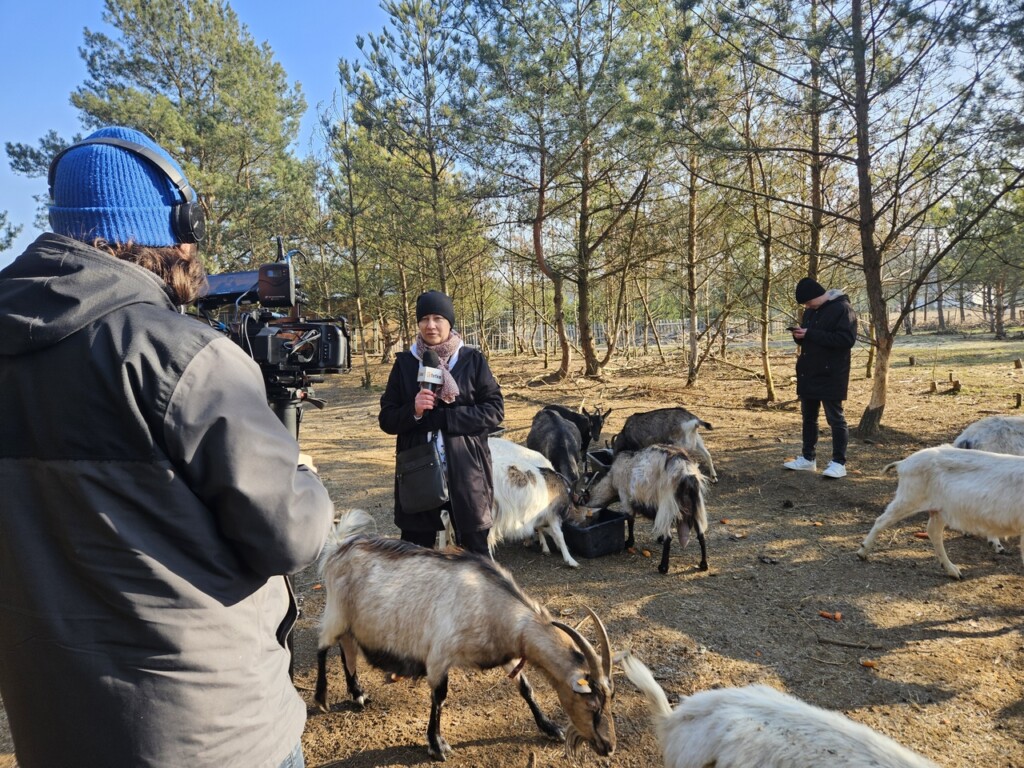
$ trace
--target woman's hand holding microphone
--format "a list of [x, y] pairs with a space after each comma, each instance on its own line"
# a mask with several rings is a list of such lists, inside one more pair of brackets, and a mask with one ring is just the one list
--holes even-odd
[[435, 407], [436, 399], [436, 394], [431, 390], [427, 388], [423, 388], [418, 391], [414, 401], [414, 407], [415, 417], [418, 419], [422, 418], [424, 412], [431, 410]]

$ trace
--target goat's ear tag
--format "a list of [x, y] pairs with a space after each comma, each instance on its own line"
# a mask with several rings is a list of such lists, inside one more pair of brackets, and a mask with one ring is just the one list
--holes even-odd
[[592, 692], [589, 682], [586, 678], [580, 678], [572, 682], [572, 687], [575, 693], [588, 694]]

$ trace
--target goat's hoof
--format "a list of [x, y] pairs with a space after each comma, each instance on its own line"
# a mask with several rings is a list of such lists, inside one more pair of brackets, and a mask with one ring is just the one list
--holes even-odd
[[549, 721], [548, 722], [540, 726], [543, 734], [549, 738], [556, 741], [565, 741], [565, 732], [563, 728]]
[[701, 562], [698, 567], [700, 571], [708, 571], [709, 567], [707, 563], [705, 562]]
[[856, 553], [859, 559], [863, 561], [867, 561], [868, 557], [868, 553], [862, 546]]
[[447, 760], [447, 755], [452, 752], [452, 748], [443, 737], [439, 737], [437, 741], [437, 745], [436, 749], [433, 745], [428, 746], [428, 753], [434, 761], [442, 762]]
[[329, 713], [330, 709], [326, 701], [318, 698], [314, 700], [314, 702], [317, 708], [323, 713]]
[[569, 560], [571, 561], [565, 561], [568, 566], [572, 568], [579, 568], [579, 564], [578, 562], [574, 560]]
[[670, 571], [667, 565], [659, 565], [657, 570], [662, 574], [666, 574]]

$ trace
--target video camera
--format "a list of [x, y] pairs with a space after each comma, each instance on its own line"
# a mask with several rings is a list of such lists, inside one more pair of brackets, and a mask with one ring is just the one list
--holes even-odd
[[[299, 307], [306, 299], [299, 289], [291, 259], [299, 250], [284, 252], [282, 239], [278, 237], [278, 261], [261, 266], [256, 270], [208, 275], [206, 290], [195, 303], [198, 313], [214, 327], [224, 332], [259, 365], [266, 385], [269, 404], [297, 437], [300, 418], [297, 406], [304, 402], [323, 408], [324, 402], [312, 397], [311, 384], [323, 381], [320, 375], [346, 372], [351, 369], [350, 336], [346, 317], [308, 319], [300, 316]], [[277, 311], [287, 309], [288, 314]]]

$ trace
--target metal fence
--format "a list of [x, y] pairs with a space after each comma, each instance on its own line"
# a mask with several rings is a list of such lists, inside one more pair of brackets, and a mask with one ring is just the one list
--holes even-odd
[[[475, 324], [464, 325], [459, 330], [466, 343], [500, 353], [513, 351], [517, 348], [516, 336], [519, 340], [518, 349], [542, 351], [546, 342], [549, 350], [557, 349], [558, 342], [555, 330], [531, 323], [513, 330], [510, 318], [502, 317], [481, 327]], [[688, 321], [681, 319], [656, 320], [653, 329], [642, 322], [618, 328], [617, 349], [635, 349], [654, 348], [658, 342], [667, 347], [685, 346], [688, 342]], [[759, 324], [752, 318], [731, 318], [726, 323], [725, 331], [726, 341], [753, 341], [759, 338]], [[947, 307], [944, 314], [949, 328], [977, 327], [988, 321], [981, 311], [967, 309], [961, 323], [959, 307]], [[789, 338], [786, 329], [792, 322], [791, 318], [781, 315], [769, 322], [769, 336], [776, 338]], [[607, 345], [608, 323], [594, 322], [591, 327], [595, 345], [602, 347]], [[915, 328], [922, 331], [937, 330], [936, 313], [929, 312], [925, 323], [923, 313], [919, 313]], [[383, 350], [374, 328], [365, 329], [369, 354], [380, 354]], [[868, 334], [868, 311], [866, 307], [856, 307], [859, 316], [862, 337]], [[577, 324], [567, 324], [566, 331], [570, 343], [579, 347], [579, 330]], [[353, 334], [353, 351], [360, 352], [358, 338]], [[707, 324], [701, 320], [698, 324], [698, 333], [704, 333]], [[898, 332], [904, 332], [902, 325]]]

